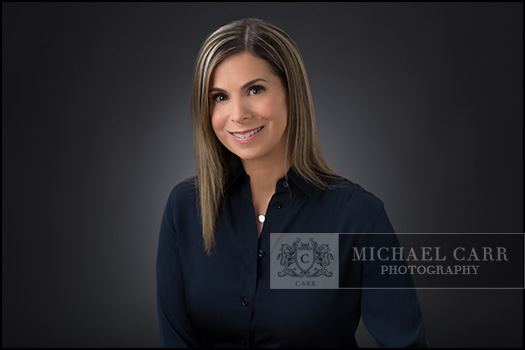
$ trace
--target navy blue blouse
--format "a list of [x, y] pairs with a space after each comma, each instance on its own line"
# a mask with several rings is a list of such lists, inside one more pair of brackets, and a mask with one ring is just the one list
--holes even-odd
[[[160, 229], [157, 262], [157, 302], [162, 347], [357, 347], [355, 332], [361, 316], [367, 329], [380, 347], [427, 347], [428, 343], [422, 315], [415, 289], [270, 289], [270, 232], [394, 233], [381, 200], [358, 185], [345, 180], [331, 180], [339, 186], [335, 189], [323, 190], [308, 183], [291, 170], [276, 183], [276, 190], [269, 203], [263, 228], [259, 238], [250, 189], [249, 176], [242, 170], [226, 185], [224, 201], [219, 212], [215, 237], [216, 245], [210, 256], [204, 252], [195, 187], [192, 181], [183, 182], [174, 187], [168, 198]], [[367, 272], [365, 263], [359, 278], [352, 284], [365, 285], [375, 276]]]

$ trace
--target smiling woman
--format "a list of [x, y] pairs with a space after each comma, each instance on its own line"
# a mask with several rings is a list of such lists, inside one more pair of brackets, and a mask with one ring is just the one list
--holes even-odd
[[[342, 179], [327, 164], [321, 151], [317, 133], [310, 88], [305, 68], [299, 51], [293, 40], [281, 29], [257, 19], [234, 21], [210, 34], [202, 46], [196, 61], [192, 94], [193, 130], [195, 147], [202, 230], [205, 250], [209, 253], [214, 245], [217, 216], [226, 183], [242, 169], [251, 177], [250, 188], [259, 235], [262, 230], [266, 209], [275, 190], [275, 184], [282, 176], [286, 178], [290, 169], [298, 174], [308, 182], [320, 188], [331, 188], [326, 179]], [[249, 133], [262, 126], [261, 133], [270, 134], [274, 143], [267, 144], [263, 141], [252, 142]], [[271, 153], [272, 158], [251, 159], [266, 149], [272, 149], [278, 144], [282, 148]], [[228, 118], [229, 129], [217, 132], [220, 121]], [[243, 157], [229, 147], [243, 143]], [[284, 124], [284, 138], [279, 138], [276, 144], [278, 128]], [[230, 138], [223, 137], [231, 132], [237, 133]], [[253, 123], [258, 119], [267, 125]]]
[[[281, 170], [285, 170], [286, 139], [284, 134], [287, 122], [287, 111], [286, 90], [278, 76], [273, 74], [265, 61], [248, 52], [244, 52], [225, 59], [215, 69], [212, 80], [212, 86], [220, 86], [225, 88], [211, 88], [212, 92], [219, 90], [223, 92], [212, 96], [210, 108], [211, 120], [214, 132], [221, 143], [231, 152], [240, 158], [247, 173], [251, 173], [259, 168], [265, 168], [274, 164], [282, 165]], [[248, 171], [247, 167], [257, 167]], [[262, 77], [250, 80], [254, 76]]]
[[[287, 124], [287, 106], [286, 89], [279, 77], [274, 74], [266, 62], [246, 51], [225, 59], [216, 67], [212, 76], [212, 86], [219, 86], [224, 88], [212, 87], [211, 92], [222, 91], [212, 95], [210, 107], [211, 121], [215, 134], [221, 143], [233, 154], [239, 157], [246, 173], [260, 180], [252, 182], [252, 199], [255, 212], [264, 217], [267, 207], [275, 186], [275, 182], [287, 172], [286, 146], [287, 142], [285, 131]], [[258, 232], [260, 236], [264, 220], [258, 220]], [[260, 78], [250, 79], [255, 76]]]
[[[314, 280], [297, 280], [293, 286], [310, 290], [271, 289], [271, 265], [277, 258], [271, 254], [270, 233], [355, 233], [334, 254], [346, 257], [354, 243], [378, 248], [383, 246], [396, 247], [400, 245], [380, 199], [330, 169], [322, 154], [318, 140], [308, 79], [298, 48], [290, 37], [280, 29], [268, 23], [253, 18], [229, 23], [209, 35], [201, 47], [195, 67], [192, 97], [193, 126], [197, 171], [196, 176], [175, 186], [168, 199], [161, 225], [157, 259], [157, 298], [162, 345], [169, 347], [356, 347], [355, 333], [360, 317], [379, 345], [388, 347], [427, 346], [426, 331], [413, 283], [409, 276], [396, 277], [405, 288], [398, 290], [368, 290], [361, 287], [373, 284], [375, 265], [367, 261], [355, 263], [343, 259], [339, 261], [337, 278], [352, 281], [353, 289], [323, 288]], [[324, 267], [330, 263], [328, 245], [323, 245]], [[290, 255], [287, 267], [295, 257]], [[306, 243], [300, 249], [309, 249]]]

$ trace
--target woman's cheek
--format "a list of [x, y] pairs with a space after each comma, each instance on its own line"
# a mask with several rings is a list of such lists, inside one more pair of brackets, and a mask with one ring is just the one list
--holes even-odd
[[224, 122], [221, 117], [220, 114], [215, 111], [212, 111], [211, 116], [211, 121], [212, 127], [216, 135], [219, 137], [224, 127]]
[[273, 119], [276, 115], [277, 108], [275, 101], [269, 100], [258, 104], [257, 109], [257, 115], [267, 119]]
[[275, 121], [282, 118], [286, 118], [285, 114], [287, 111], [286, 102], [284, 99], [274, 96], [269, 97], [269, 98], [262, 102], [259, 106], [259, 115], [267, 119], [270, 119]]

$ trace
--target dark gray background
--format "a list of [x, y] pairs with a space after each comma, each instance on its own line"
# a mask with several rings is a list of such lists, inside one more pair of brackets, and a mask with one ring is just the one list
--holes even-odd
[[[212, 3], [2, 3], [2, 345], [8, 347], [151, 347], [160, 346], [156, 313], [154, 272], [158, 229], [166, 198], [173, 185], [194, 172], [189, 102], [193, 64], [202, 40], [212, 30], [234, 19], [256, 16], [280, 26], [295, 39], [303, 55], [312, 87], [322, 148], [331, 166], [381, 198], [397, 232], [523, 232], [523, 3]], [[523, 347], [523, 290], [419, 290], [430, 342], [433, 347]], [[357, 334], [361, 346], [376, 346], [361, 324]]]

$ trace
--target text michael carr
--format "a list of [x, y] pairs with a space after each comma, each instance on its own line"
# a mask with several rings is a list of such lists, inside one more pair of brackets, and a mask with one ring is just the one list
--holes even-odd
[[[465, 275], [478, 274], [479, 265], [465, 265], [465, 263], [476, 262], [508, 262], [507, 251], [505, 247], [470, 247], [458, 246], [447, 253], [442, 250], [442, 247], [422, 247], [405, 249], [405, 247], [363, 247], [361, 248], [353, 247], [353, 261], [357, 261], [404, 262], [432, 262], [439, 263], [430, 265], [422, 264], [410, 264], [406, 265], [402, 264], [381, 265], [381, 274], [425, 274], [456, 275], [460, 274]], [[450, 262], [455, 262], [455, 265], [449, 265]], [[453, 259], [448, 259], [450, 255]]]

